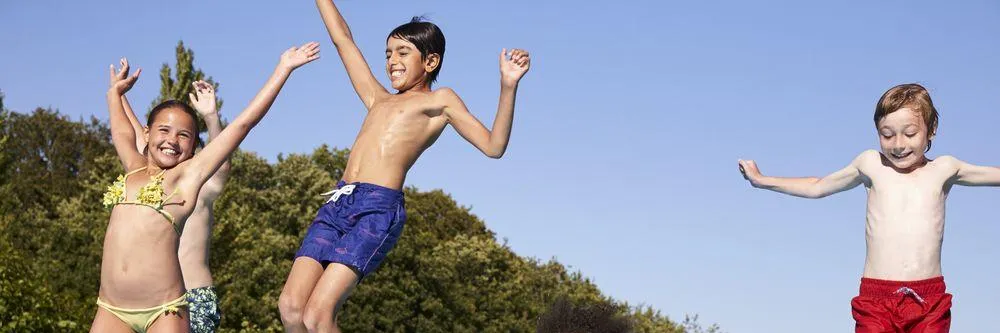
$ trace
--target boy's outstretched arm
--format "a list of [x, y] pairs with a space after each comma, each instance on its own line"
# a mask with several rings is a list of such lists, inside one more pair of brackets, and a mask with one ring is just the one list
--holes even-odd
[[750, 160], [739, 160], [739, 168], [745, 179], [749, 180], [753, 187], [766, 189], [794, 196], [806, 198], [821, 198], [856, 187], [864, 182], [864, 176], [861, 171], [862, 165], [873, 158], [877, 159], [879, 153], [873, 150], [869, 150], [862, 153], [846, 167], [822, 178], [812, 177], [769, 177], [761, 174], [754, 161]]
[[494, 158], [501, 158], [508, 145], [511, 132], [516, 94], [519, 81], [530, 68], [530, 57], [527, 51], [514, 49], [508, 54], [506, 49], [503, 49], [500, 55], [501, 83], [500, 99], [492, 130], [487, 130], [485, 126], [469, 112], [466, 106], [454, 91], [444, 88], [437, 92], [445, 105], [444, 111], [448, 120], [460, 135], [489, 157]]
[[363, 102], [367, 110], [371, 108], [376, 98], [389, 93], [377, 80], [354, 41], [347, 23], [331, 0], [317, 0], [316, 2], [323, 21], [345, 67], [358, 96]]
[[184, 187], [197, 190], [201, 188], [245, 138], [253, 127], [257, 125], [269, 109], [293, 70], [307, 63], [319, 58], [319, 43], [312, 42], [298, 47], [292, 47], [284, 52], [278, 65], [264, 86], [253, 99], [242, 113], [238, 116], [209, 144], [191, 159], [186, 162], [183, 178]]
[[[200, 80], [192, 83], [194, 92], [189, 93], [189, 99], [193, 107], [199, 114], [205, 122], [208, 134], [208, 140], [206, 144], [214, 140], [222, 131], [221, 117], [217, 108], [217, 99], [213, 86], [207, 82]], [[220, 195], [228, 178], [230, 167], [230, 160], [228, 157], [225, 161], [203, 186], [199, 192], [198, 200], [211, 203]]]
[[951, 181], [955, 184], [966, 186], [1000, 186], [1000, 167], [982, 166], [967, 163], [951, 156], [943, 156], [939, 158], [948, 162], [956, 168], [956, 172]]

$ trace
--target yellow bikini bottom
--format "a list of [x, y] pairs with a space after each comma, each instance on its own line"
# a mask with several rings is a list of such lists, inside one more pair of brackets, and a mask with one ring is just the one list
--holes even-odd
[[165, 304], [150, 308], [142, 309], [128, 309], [115, 307], [102, 301], [98, 298], [96, 304], [103, 308], [117, 317], [125, 323], [130, 326], [133, 331], [140, 333], [144, 333], [160, 315], [167, 313], [178, 313], [181, 307], [187, 307], [186, 295], [182, 296]]

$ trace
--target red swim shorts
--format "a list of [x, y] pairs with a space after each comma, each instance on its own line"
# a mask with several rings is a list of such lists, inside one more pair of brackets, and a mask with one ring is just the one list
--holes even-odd
[[862, 278], [859, 296], [853, 298], [851, 303], [853, 316], [856, 322], [855, 333], [946, 333], [950, 331], [952, 295], [945, 292], [946, 287], [943, 278], [939, 277], [916, 281], [892, 281]]

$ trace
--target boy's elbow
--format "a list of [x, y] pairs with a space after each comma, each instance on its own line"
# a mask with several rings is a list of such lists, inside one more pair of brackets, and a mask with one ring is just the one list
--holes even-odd
[[816, 191], [814, 192], [808, 193], [805, 198], [814, 199], [819, 199], [824, 198], [830, 195], [829, 193], [825, 193]]
[[343, 46], [353, 42], [352, 38], [349, 35], [341, 33], [337, 33], [335, 34], [331, 34], [331, 40], [335, 48], [339, 50]]
[[490, 158], [494, 159], [498, 159], [502, 157], [504, 155], [506, 147], [485, 147], [487, 148], [482, 150], [485, 155]]
[[808, 188], [805, 197], [812, 199], [818, 199], [826, 197], [830, 195], [830, 191], [826, 191], [820, 184], [820, 179], [813, 179], [813, 183]]

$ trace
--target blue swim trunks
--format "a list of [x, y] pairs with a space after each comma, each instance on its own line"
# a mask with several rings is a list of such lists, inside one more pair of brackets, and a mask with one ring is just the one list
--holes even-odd
[[328, 201], [321, 207], [309, 229], [295, 257], [305, 256], [316, 260], [325, 268], [332, 262], [343, 264], [354, 270], [359, 275], [359, 282], [377, 268], [388, 253], [395, 245], [402, 231], [406, 217], [403, 192], [373, 184], [363, 183], [346, 184], [340, 180], [336, 190], [326, 193], [331, 195]]

